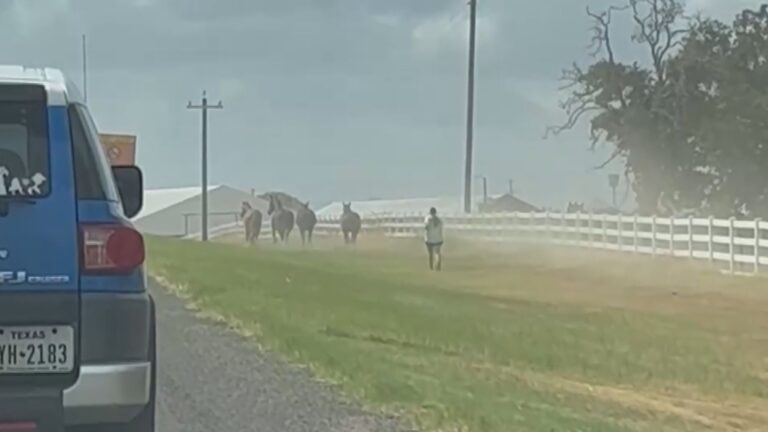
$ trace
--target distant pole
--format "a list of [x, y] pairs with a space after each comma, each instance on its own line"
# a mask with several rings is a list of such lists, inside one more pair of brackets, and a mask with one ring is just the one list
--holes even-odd
[[609, 174], [609, 185], [612, 191], [612, 202], [613, 208], [617, 208], [617, 201], [616, 190], [619, 184], [620, 178], [618, 174]]
[[485, 176], [479, 175], [475, 178], [481, 179], [483, 183], [483, 203], [487, 205], [488, 198], [487, 177]]
[[86, 35], [82, 33], [82, 67], [83, 89], [83, 93], [84, 101], [87, 102], [87, 58], [86, 39]]
[[199, 109], [202, 113], [202, 200], [201, 223], [201, 241], [208, 241], [208, 190], [207, 167], [208, 163], [207, 158], [207, 126], [208, 118], [207, 114], [209, 109], [222, 109], [223, 106], [220, 100], [216, 105], [209, 105], [206, 93], [204, 90], [203, 92], [201, 105], [195, 105], [189, 102], [187, 108], [190, 109]]
[[473, 145], [474, 113], [475, 57], [476, 29], [476, 18], [477, 0], [469, 0], [470, 8], [469, 50], [468, 72], [467, 107], [466, 130], [466, 145], [465, 168], [464, 209], [466, 213], [470, 213], [472, 209], [472, 189], [471, 191], [472, 181]]
[[508, 180], [509, 188], [509, 195], [511, 196], [515, 195], [514, 194], [513, 180], [511, 179]]

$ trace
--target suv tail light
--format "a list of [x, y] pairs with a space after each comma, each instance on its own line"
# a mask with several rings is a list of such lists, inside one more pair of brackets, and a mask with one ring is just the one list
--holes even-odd
[[145, 255], [145, 249], [142, 235], [133, 228], [120, 225], [113, 225], [95, 224], [93, 225], [81, 225], [81, 238], [83, 271], [87, 273], [105, 273], [110, 274], [129, 273], [144, 263]]

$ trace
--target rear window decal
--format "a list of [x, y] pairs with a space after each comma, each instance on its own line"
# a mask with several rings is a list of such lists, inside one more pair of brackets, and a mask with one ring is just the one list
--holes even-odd
[[16, 177], [9, 179], [10, 172], [8, 168], [4, 166], [0, 166], [0, 196], [38, 196], [43, 194], [41, 187], [48, 179], [41, 173], [37, 173], [28, 178]]

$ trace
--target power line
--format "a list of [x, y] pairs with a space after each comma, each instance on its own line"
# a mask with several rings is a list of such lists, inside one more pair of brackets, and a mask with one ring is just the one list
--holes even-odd
[[201, 223], [201, 241], [208, 241], [208, 202], [207, 157], [207, 148], [208, 114], [208, 109], [224, 109], [221, 100], [215, 105], [209, 105], [206, 93], [207, 92], [203, 91], [201, 104], [195, 106], [190, 100], [186, 109], [197, 109], [201, 110], [202, 116], [202, 200]]

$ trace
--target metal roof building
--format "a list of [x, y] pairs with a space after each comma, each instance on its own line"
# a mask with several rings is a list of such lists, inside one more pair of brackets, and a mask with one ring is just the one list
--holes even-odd
[[[358, 201], [352, 201], [352, 209], [364, 218], [369, 217], [395, 215], [404, 215], [413, 214], [426, 215], [431, 207], [435, 207], [441, 215], [454, 215], [463, 214], [464, 210], [462, 197], [437, 197], [432, 198], [386, 199], [380, 200]], [[340, 216], [342, 212], [342, 202], [334, 202], [324, 207], [317, 212], [318, 217], [327, 218], [335, 218]], [[473, 211], [477, 211], [478, 205], [482, 198], [474, 200]]]
[[[141, 212], [133, 219], [133, 223], [143, 234], [166, 236], [182, 236], [200, 232], [202, 197], [201, 187], [175, 188], [146, 190], [144, 194], [144, 205]], [[208, 186], [209, 229], [233, 223], [240, 212], [242, 201], [248, 201], [255, 208], [266, 214], [268, 204], [265, 200], [258, 198], [247, 192], [224, 185]]]

